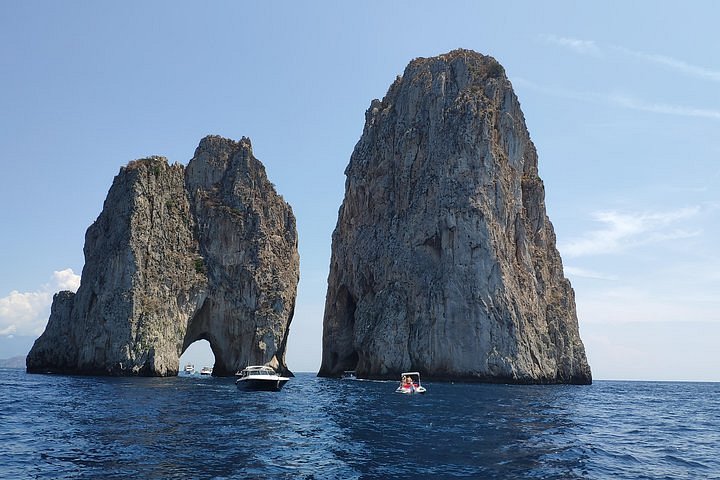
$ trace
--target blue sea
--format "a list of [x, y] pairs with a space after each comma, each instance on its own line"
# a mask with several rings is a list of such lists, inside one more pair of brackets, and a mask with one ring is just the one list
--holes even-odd
[[22, 370], [0, 369], [0, 479], [130, 479], [399, 479], [403, 478], [552, 479], [720, 479], [720, 383], [685, 383], [596, 381], [592, 386], [524, 386], [426, 382], [426, 395], [394, 395], [395, 382], [324, 379], [300, 372], [281, 392], [240, 392], [232, 379], [194, 376], [167, 378], [115, 378], [25, 374]]

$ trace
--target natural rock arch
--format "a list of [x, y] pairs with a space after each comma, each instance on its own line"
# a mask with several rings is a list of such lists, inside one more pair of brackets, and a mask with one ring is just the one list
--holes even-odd
[[208, 339], [215, 356], [214, 375], [231, 375], [247, 364], [268, 364], [286, 373], [285, 354], [289, 325], [293, 316], [299, 272], [295, 218], [289, 205], [276, 193], [261, 163], [253, 156], [250, 141], [245, 138], [237, 142], [210, 135], [201, 141], [189, 166], [169, 165], [162, 156], [130, 162], [115, 178], [100, 216], [88, 230], [84, 249], [86, 260], [78, 293], [62, 292], [55, 296], [48, 325], [27, 356], [27, 372], [53, 372], [93, 374], [166, 376], [178, 374], [180, 354], [196, 339]]

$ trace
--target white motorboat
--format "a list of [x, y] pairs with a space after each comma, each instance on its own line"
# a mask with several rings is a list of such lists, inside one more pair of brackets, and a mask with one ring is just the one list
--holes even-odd
[[396, 393], [407, 394], [423, 394], [427, 391], [421, 384], [420, 379], [420, 372], [405, 372], [401, 374], [401, 379], [400, 384], [395, 391]]
[[187, 364], [184, 368], [184, 372], [187, 374], [192, 374], [194, 373], [195, 369], [193, 364]]
[[289, 377], [279, 376], [270, 366], [249, 366], [240, 371], [235, 374], [239, 377], [236, 381], [237, 387], [244, 390], [252, 390], [279, 391], [289, 381]]
[[211, 375], [213, 370], [212, 367], [209, 367], [205, 366], [200, 370], [200, 374], [203, 375]]
[[356, 372], [353, 370], [347, 370], [349, 371], [344, 371], [341, 376], [341, 379], [348, 380], [353, 380], [357, 379]]

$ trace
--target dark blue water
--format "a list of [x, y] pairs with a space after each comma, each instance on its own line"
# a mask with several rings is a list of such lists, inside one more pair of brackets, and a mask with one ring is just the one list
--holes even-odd
[[0, 478], [99, 478], [188, 479], [192, 478], [343, 479], [417, 478], [560, 479], [637, 479], [720, 478], [720, 383], [597, 382], [591, 386], [519, 386], [428, 383], [426, 396], [393, 395], [396, 383], [321, 379], [301, 373], [280, 392], [238, 392], [231, 378], [181, 377], [164, 379], [77, 377], [26, 374], [20, 370], [0, 370]]

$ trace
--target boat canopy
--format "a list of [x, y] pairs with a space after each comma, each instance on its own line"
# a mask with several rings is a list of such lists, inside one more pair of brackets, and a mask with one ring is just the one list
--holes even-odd
[[416, 371], [412, 372], [403, 372], [401, 375], [401, 379], [405, 377], [410, 376], [413, 380], [414, 382], [419, 383], [420, 383], [420, 373]]
[[276, 375], [276, 373], [272, 367], [266, 366], [248, 366], [241, 371], [236, 374], [241, 376], [254, 375]]

